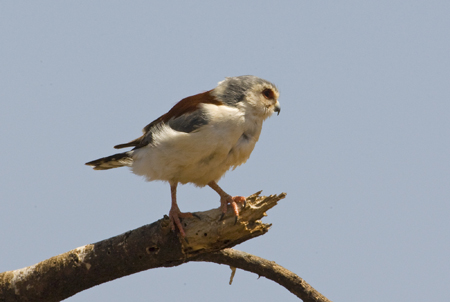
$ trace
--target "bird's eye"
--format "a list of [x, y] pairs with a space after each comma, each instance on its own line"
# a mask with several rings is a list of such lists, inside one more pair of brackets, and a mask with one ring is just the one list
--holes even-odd
[[274, 97], [274, 93], [272, 89], [264, 89], [262, 93], [266, 99], [273, 99]]

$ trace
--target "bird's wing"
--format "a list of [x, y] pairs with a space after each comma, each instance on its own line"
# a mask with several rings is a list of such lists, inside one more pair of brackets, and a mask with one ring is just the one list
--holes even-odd
[[207, 91], [196, 95], [185, 98], [179, 102], [168, 112], [144, 127], [143, 132], [144, 134], [140, 137], [127, 143], [114, 146], [117, 149], [128, 147], [135, 147], [134, 149], [140, 148], [145, 146], [152, 142], [154, 132], [164, 124], [170, 127], [174, 130], [181, 132], [189, 133], [208, 123], [208, 119], [201, 105], [202, 104], [211, 104], [219, 106], [224, 104], [211, 95], [211, 91]]
[[152, 130], [159, 125], [161, 125], [162, 121], [162, 117], [159, 117], [159, 118], [155, 120], [146, 126], [143, 130], [144, 134], [141, 136], [127, 143], [121, 144], [114, 146], [115, 149], [119, 149], [123, 148], [132, 147], [138, 148], [143, 147], [147, 145], [152, 142]]
[[176, 131], [188, 133], [192, 132], [196, 130], [202, 126], [208, 124], [208, 119], [203, 109], [200, 108], [192, 112], [183, 114], [178, 117], [170, 119], [166, 124], [171, 128]]

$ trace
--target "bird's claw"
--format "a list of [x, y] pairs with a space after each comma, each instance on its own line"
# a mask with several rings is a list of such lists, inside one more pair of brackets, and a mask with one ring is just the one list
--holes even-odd
[[225, 213], [222, 212], [220, 217], [219, 220], [219, 222], [220, 220], [221, 222], [224, 217]]
[[[225, 215], [226, 214], [222, 213], [219, 219], [219, 221], [222, 221]], [[234, 226], [235, 225], [236, 225], [238, 220], [238, 216], [235, 216]]]
[[247, 204], [246, 198], [241, 196], [237, 196], [233, 197], [229, 196], [231, 200], [226, 202], [225, 201], [221, 201], [222, 207], [224, 207], [223, 211], [219, 219], [219, 221], [222, 221], [226, 212], [226, 205], [229, 204], [231, 205], [234, 211], [235, 217], [235, 222], [234, 224], [236, 225], [238, 219], [239, 213], [237, 203], [241, 203], [242, 204], [242, 208], [245, 208]]

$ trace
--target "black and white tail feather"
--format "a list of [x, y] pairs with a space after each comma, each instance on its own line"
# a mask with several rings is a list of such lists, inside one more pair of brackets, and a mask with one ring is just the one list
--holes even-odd
[[94, 160], [90, 162], [86, 163], [86, 165], [92, 166], [94, 170], [106, 170], [114, 168], [117, 168], [125, 166], [131, 166], [133, 161], [132, 157], [133, 151], [127, 151], [129, 152], [120, 153], [109, 156]]

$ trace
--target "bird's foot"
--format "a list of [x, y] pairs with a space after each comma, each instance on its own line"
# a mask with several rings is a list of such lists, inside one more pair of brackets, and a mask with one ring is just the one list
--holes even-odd
[[235, 225], [239, 216], [239, 209], [237, 203], [242, 203], [244, 208], [246, 205], [246, 198], [242, 196], [232, 196], [228, 195], [226, 196], [221, 197], [221, 206], [222, 214], [219, 220], [219, 221], [222, 220], [227, 211], [228, 204], [232, 205], [233, 212], [235, 216]]
[[177, 227], [179, 231], [182, 238], [183, 236], [183, 239], [186, 235], [182, 225], [180, 219], [185, 218], [190, 218], [195, 216], [195, 217], [199, 218], [199, 216], [195, 214], [193, 214], [189, 212], [181, 212], [178, 207], [172, 207], [169, 212], [169, 217], [171, 221], [171, 227], [172, 231], [175, 231]]

